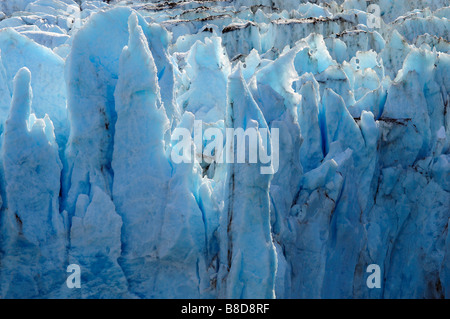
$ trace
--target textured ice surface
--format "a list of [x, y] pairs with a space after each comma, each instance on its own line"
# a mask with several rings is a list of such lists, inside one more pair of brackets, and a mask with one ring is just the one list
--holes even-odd
[[[380, 17], [362, 0], [314, 1], [282, 0], [171, 1], [7, 0], [0, 3], [0, 298], [450, 298], [450, 79], [449, 32], [450, 4], [448, 0], [381, 0], [369, 2], [378, 5]], [[270, 174], [261, 174], [261, 163], [227, 164], [205, 160], [219, 154], [201, 153], [209, 137], [195, 137], [212, 129], [224, 135], [226, 128], [256, 128], [279, 129], [279, 143], [263, 144], [260, 134], [256, 140], [268, 153], [278, 151], [280, 165]], [[187, 141], [197, 161], [177, 163], [170, 155], [181, 150], [176, 142], [179, 130], [188, 131], [194, 138]], [[68, 264], [81, 266], [81, 289], [66, 287]], [[369, 264], [380, 265], [381, 289], [369, 289], [366, 284]]]

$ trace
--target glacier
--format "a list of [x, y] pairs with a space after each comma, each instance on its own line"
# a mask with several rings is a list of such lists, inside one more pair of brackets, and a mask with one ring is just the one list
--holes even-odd
[[[278, 0], [165, 1], [113, 0], [4, 0], [0, 2], [0, 298], [161, 298], [236, 299], [365, 298], [369, 299], [426, 298], [450, 298], [450, 74], [450, 1]], [[221, 162], [220, 144], [230, 128], [259, 132], [242, 149], [249, 154], [243, 163]], [[252, 163], [250, 153], [256, 148], [277, 156], [279, 163]], [[367, 287], [368, 267], [373, 264], [380, 266], [380, 288]], [[80, 266], [80, 289], [67, 286], [68, 265]], [[239, 142], [225, 151], [237, 154]], [[193, 138], [180, 141], [180, 131]], [[179, 155], [185, 147], [192, 153]], [[261, 132], [270, 131], [268, 140]]]

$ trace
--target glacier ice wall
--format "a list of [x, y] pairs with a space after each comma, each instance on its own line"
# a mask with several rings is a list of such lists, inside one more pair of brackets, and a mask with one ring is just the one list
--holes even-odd
[[[373, 1], [380, 10], [369, 10], [367, 0], [314, 1], [157, 1], [15, 0], [0, 3], [0, 298], [450, 298], [450, 82], [449, 1]], [[255, 137], [258, 148], [278, 155], [278, 162], [265, 167], [260, 163], [226, 164], [219, 160], [220, 138], [229, 129], [269, 128], [273, 133], [265, 144], [262, 134]], [[381, 288], [368, 289], [366, 268], [375, 263], [381, 269]], [[81, 270], [81, 289], [67, 287], [68, 265], [77, 263]], [[186, 146], [193, 155], [175, 159]], [[180, 132], [188, 132], [189, 139], [179, 142]], [[207, 148], [214, 135], [215, 149]], [[260, 174], [264, 167], [271, 174]]]

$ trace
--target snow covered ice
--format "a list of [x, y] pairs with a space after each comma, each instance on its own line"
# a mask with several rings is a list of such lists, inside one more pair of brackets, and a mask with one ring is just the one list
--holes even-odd
[[[378, 0], [293, 1], [270, 0], [180, 1], [0, 0], [0, 298], [450, 298], [450, 39], [450, 4], [449, 0], [398, 1]], [[233, 163], [209, 160], [220, 157], [219, 146], [207, 154], [211, 140], [220, 141], [229, 128], [258, 131], [253, 140], [250, 136], [243, 151], [261, 150], [277, 155], [278, 163]], [[68, 265], [79, 264], [81, 288], [70, 288], [66, 283]], [[369, 264], [380, 266], [380, 289], [367, 286]], [[182, 161], [175, 160], [183, 142], [192, 153]], [[178, 141], [179, 131], [189, 132], [193, 140]], [[239, 143], [224, 151], [238, 153]], [[265, 128], [271, 133], [268, 140], [261, 135]]]

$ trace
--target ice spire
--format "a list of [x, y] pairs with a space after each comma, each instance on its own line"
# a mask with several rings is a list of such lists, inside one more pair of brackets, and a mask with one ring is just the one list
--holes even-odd
[[[115, 130], [112, 166], [114, 173], [113, 198], [117, 211], [123, 218], [122, 239], [122, 254], [124, 271], [132, 278], [131, 271], [142, 280], [152, 282], [155, 274], [146, 267], [137, 270], [132, 268], [142, 262], [142, 258], [156, 257], [164, 209], [166, 202], [168, 182], [171, 175], [171, 168], [168, 160], [165, 155], [164, 135], [169, 126], [169, 122], [164, 109], [160, 104], [160, 98], [156, 67], [146, 39], [142, 29], [138, 24], [137, 15], [131, 14], [128, 21], [129, 29], [129, 40], [120, 57], [119, 78], [115, 92], [117, 119]], [[133, 286], [133, 279], [129, 283], [132, 291], [141, 289]]]
[[[222, 296], [229, 298], [275, 298], [275, 279], [276, 259], [275, 250], [272, 240], [270, 221], [269, 185], [272, 175], [265, 175], [260, 173], [260, 164], [229, 164], [227, 170], [227, 193], [225, 197], [225, 210], [220, 222], [221, 234], [221, 267], [219, 275]], [[263, 115], [253, 98], [242, 75], [241, 65], [239, 64], [236, 70], [230, 75], [228, 89], [227, 125], [236, 128], [258, 128], [256, 129], [267, 128]], [[258, 132], [258, 140], [260, 144], [261, 136]]]
[[[43, 119], [37, 119], [34, 115], [30, 117], [32, 96], [31, 85], [31, 72], [26, 68], [21, 68], [14, 79], [14, 90], [9, 117], [6, 122], [5, 127], [3, 150], [3, 161], [4, 179], [6, 186], [6, 206], [2, 221], [3, 250], [5, 254], [2, 260], [4, 266], [0, 275], [2, 291], [0, 296], [5, 297], [24, 296], [25, 290], [28, 297], [49, 296], [54, 292], [55, 282], [60, 282], [64, 276], [65, 244], [65, 231], [62, 217], [59, 213], [59, 205], [60, 175], [62, 166], [58, 156], [58, 147], [55, 141], [52, 122], [47, 116]], [[15, 261], [17, 251], [22, 251], [23, 255], [20, 262]], [[39, 257], [40, 262], [35, 263]]]

